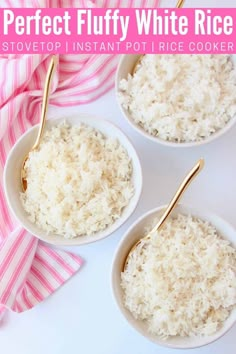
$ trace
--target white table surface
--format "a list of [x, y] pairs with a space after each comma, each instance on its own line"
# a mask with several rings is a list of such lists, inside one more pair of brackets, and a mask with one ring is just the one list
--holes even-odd
[[[225, 218], [236, 227], [236, 210], [235, 206], [236, 194], [236, 126], [228, 133], [217, 141], [203, 147], [186, 149], [175, 149], [163, 147], [157, 144], [147, 141], [132, 130], [121, 115], [116, 104], [114, 92], [112, 91], [95, 102], [89, 105], [58, 110], [54, 108], [50, 110], [50, 114], [64, 114], [79, 112], [98, 113], [114, 122], [126, 132], [134, 144], [140, 156], [144, 175], [144, 189], [139, 205], [135, 212], [122, 228], [105, 240], [90, 245], [73, 248], [73, 252], [82, 256], [86, 262], [82, 269], [54, 294], [45, 301], [26, 313], [18, 314], [8, 312], [0, 324], [0, 354], [62, 354], [66, 353], [97, 354], [147, 354], [170, 353], [174, 351], [155, 345], [139, 335], [129, 326], [119, 312], [113, 300], [110, 285], [110, 270], [114, 252], [121, 237], [129, 225], [144, 212], [154, 207], [168, 202], [181, 179], [199, 157], [205, 157], [206, 165], [201, 174], [186, 193], [183, 201], [208, 208]], [[236, 325], [222, 339], [206, 347], [195, 349], [195, 354], [236, 354]], [[214, 7], [235, 7], [235, 0], [188, 0], [186, 6], [199, 7], [209, 6]], [[164, 1], [165, 6], [175, 6], [175, 1]], [[187, 351], [177, 351], [182, 354]]]

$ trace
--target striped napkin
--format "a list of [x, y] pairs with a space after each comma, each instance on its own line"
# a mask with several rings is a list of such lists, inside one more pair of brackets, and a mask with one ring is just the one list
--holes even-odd
[[[17, 312], [22, 312], [31, 308], [46, 298], [58, 288], [80, 268], [82, 261], [80, 257], [71, 253], [53, 249], [39, 241], [20, 226], [9, 212], [3, 192], [2, 179], [4, 165], [9, 151], [19, 137], [28, 129], [39, 121], [43, 89], [46, 75], [50, 60], [50, 55], [33, 54], [35, 55], [6, 55], [0, 56], [0, 144], [0, 315], [7, 309]], [[50, 104], [63, 107], [88, 103], [98, 98], [113, 87], [114, 81], [114, 74], [117, 66], [118, 56], [112, 55], [61, 55], [56, 73], [54, 74], [50, 98]], [[95, 1], [71, 0], [2, 0], [0, 7], [91, 7], [95, 6], [114, 7], [157, 7], [159, 0], [101, 0]]]

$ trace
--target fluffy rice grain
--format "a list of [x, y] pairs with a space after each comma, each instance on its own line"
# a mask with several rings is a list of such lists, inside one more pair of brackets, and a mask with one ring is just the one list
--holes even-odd
[[115, 139], [105, 136], [99, 131], [86, 125], [70, 126], [65, 123], [46, 131], [38, 150], [31, 152], [25, 166], [27, 181], [27, 191], [21, 194], [21, 200], [30, 220], [48, 233], [55, 233], [68, 238], [84, 235], [89, 235], [105, 229], [121, 216], [123, 210], [128, 204], [133, 195], [134, 189], [132, 181], [132, 163], [124, 147]]
[[121, 80], [120, 85], [119, 99], [122, 105], [130, 114], [135, 123], [141, 126], [146, 132], [163, 140], [182, 143], [189, 142], [200, 141], [207, 138], [225, 126], [236, 114], [236, 73], [230, 55], [155, 55], [147, 54], [142, 58], [141, 63], [133, 77], [130, 74], [127, 79]]
[[215, 333], [222, 325], [236, 304], [236, 250], [218, 234], [214, 226], [207, 222], [194, 217], [178, 214], [177, 217], [167, 220], [162, 230], [144, 245], [140, 244], [131, 257], [125, 270], [121, 275], [121, 283], [124, 293], [124, 304], [136, 319], [145, 321], [149, 332], [164, 338], [171, 336], [206, 336]]

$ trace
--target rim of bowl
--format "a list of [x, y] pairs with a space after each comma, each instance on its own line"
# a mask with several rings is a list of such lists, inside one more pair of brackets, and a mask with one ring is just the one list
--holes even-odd
[[[132, 230], [136, 226], [142, 221], [148, 217], [152, 214], [157, 213], [166, 208], [168, 204], [165, 204], [148, 210], [135, 220], [129, 227], [120, 240], [117, 246], [113, 256], [110, 274], [110, 286], [113, 298], [116, 306], [129, 325], [134, 331], [139, 333], [143, 337], [155, 344], [164, 347], [174, 349], [191, 349], [203, 347], [212, 343], [218, 340], [226, 334], [236, 323], [236, 316], [232, 323], [227, 327], [217, 336], [218, 331], [213, 334], [214, 338], [208, 337], [204, 337], [204, 342], [197, 344], [179, 345], [170, 343], [167, 338], [166, 342], [161, 340], [158, 336], [151, 336], [151, 334], [143, 332], [136, 323], [138, 321], [134, 319], [136, 318], [129, 319], [126, 312], [130, 313], [131, 317], [132, 315], [128, 309], [125, 309], [124, 305], [120, 306], [116, 292], [117, 282], [115, 282], [115, 278], [114, 274], [116, 273], [116, 261], [120, 252], [120, 249], [124, 243], [127, 237]], [[217, 214], [206, 209], [201, 207], [195, 207], [189, 204], [182, 203], [178, 203], [176, 207], [181, 207], [187, 210], [194, 213], [200, 211], [201, 214], [206, 215], [206, 220], [208, 220], [208, 216], [215, 218], [222, 222], [236, 232], [236, 229], [227, 221], [223, 218]], [[236, 239], [233, 246], [236, 247]], [[234, 308], [233, 311], [236, 311]], [[120, 287], [120, 283], [118, 286]], [[182, 337], [183, 339], [186, 337]]]
[[[11, 158], [17, 148], [19, 143], [39, 127], [39, 123], [26, 130], [15, 143], [8, 154], [3, 173], [3, 184], [4, 194], [9, 208], [13, 215], [23, 228], [37, 238], [49, 244], [57, 246], [78, 246], [93, 243], [104, 239], [110, 236], [120, 228], [132, 215], [136, 209], [140, 200], [143, 188], [143, 172], [139, 156], [133, 144], [127, 135], [123, 131], [122, 129], [112, 122], [107, 119], [100, 118], [99, 116], [85, 113], [74, 114], [63, 117], [52, 117], [46, 121], [45, 129], [47, 129], [47, 124], [55, 125], [60, 122], [65, 121], [70, 118], [75, 118], [81, 119], [85, 118], [89, 126], [89, 121], [97, 121], [112, 127], [112, 129], [118, 131], [128, 143], [133, 151], [137, 164], [135, 164], [135, 174], [139, 175], [140, 182], [139, 186], [135, 188], [135, 192], [133, 198], [136, 196], [136, 200], [129, 214], [113, 229], [115, 222], [109, 227], [90, 236], [79, 236], [69, 239], [57, 234], [48, 234], [43, 230], [44, 236], [36, 234], [30, 227], [26, 226], [15, 210], [12, 206], [8, 193], [9, 187], [7, 187], [7, 172]], [[111, 232], [107, 231], [111, 228]], [[37, 226], [36, 226], [39, 230], [41, 229]], [[122, 214], [120, 218], [122, 220]], [[126, 146], [124, 146], [125, 150]], [[53, 239], [49, 238], [53, 237]]]
[[[135, 129], [135, 131], [142, 135], [144, 137], [156, 143], [160, 144], [164, 146], [171, 147], [183, 148], [198, 147], [212, 142], [216, 140], [222, 136], [226, 133], [235, 125], [236, 121], [236, 115], [227, 122], [224, 127], [218, 130], [212, 134], [208, 137], [202, 140], [193, 142], [184, 142], [180, 143], [168, 141], [152, 135], [148, 133], [136, 123], [135, 123], [133, 119], [129, 117], [129, 114], [123, 107], [120, 103], [118, 95], [119, 91], [119, 80], [118, 76], [124, 60], [127, 55], [133, 55], [131, 54], [122, 54], [119, 61], [116, 72], [115, 79], [115, 90], [116, 100], [118, 104], [119, 108], [127, 122]], [[232, 56], [232, 54], [229, 55]], [[235, 56], [236, 58], [236, 53]]]

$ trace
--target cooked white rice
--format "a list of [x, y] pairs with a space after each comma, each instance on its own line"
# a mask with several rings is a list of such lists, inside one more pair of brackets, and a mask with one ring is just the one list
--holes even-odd
[[178, 214], [178, 216], [168, 219], [159, 234], [155, 234], [150, 241], [143, 241], [132, 254], [125, 270], [121, 275], [121, 285], [123, 289], [125, 305], [136, 319], [145, 321], [149, 332], [164, 338], [171, 336], [206, 336], [215, 333], [222, 325], [236, 304], [236, 250], [218, 234], [214, 226], [207, 222], [194, 217]]
[[232, 60], [229, 55], [156, 55], [147, 54], [142, 58], [141, 62], [133, 76], [129, 75], [127, 79], [122, 79], [119, 86], [119, 98], [122, 105], [130, 114], [135, 123], [139, 125], [148, 133], [163, 140], [182, 143], [187, 142], [201, 141], [224, 127], [230, 119], [236, 115], [236, 71], [233, 66]]
[[132, 162], [127, 152], [117, 139], [105, 136], [99, 131], [89, 126], [82, 124], [78, 126], [70, 126], [65, 123], [45, 131], [43, 139], [38, 150], [31, 152], [25, 166], [27, 185], [26, 193], [21, 193], [21, 198], [24, 208], [29, 215], [29, 219], [47, 233], [55, 233], [68, 238], [84, 235], [89, 235], [102, 230], [114, 223], [121, 215], [123, 210], [128, 204], [133, 195], [134, 189], [132, 179]]

